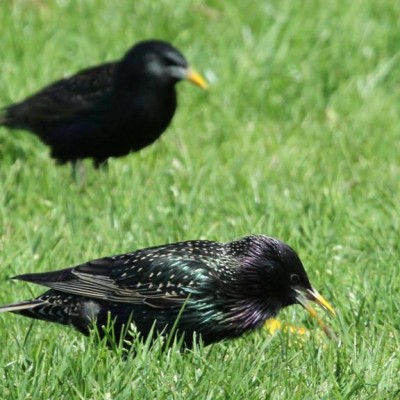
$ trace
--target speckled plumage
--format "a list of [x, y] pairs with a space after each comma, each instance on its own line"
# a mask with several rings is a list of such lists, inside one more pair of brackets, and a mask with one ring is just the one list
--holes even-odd
[[21, 275], [14, 278], [50, 287], [49, 291], [35, 299], [0, 307], [0, 311], [11, 311], [30, 317], [73, 326], [84, 334], [88, 334], [93, 323], [97, 324], [100, 334], [110, 317], [114, 322], [115, 333], [118, 338], [124, 326], [130, 319], [143, 337], [147, 337], [153, 325], [156, 333], [168, 333], [181, 313], [176, 326], [178, 334], [184, 334], [185, 346], [191, 346], [194, 333], [206, 344], [238, 336], [261, 325], [269, 318], [274, 316], [284, 307], [298, 303], [298, 292], [311, 293], [312, 288], [299, 257], [289, 246], [276, 239], [261, 235], [252, 235], [227, 243], [200, 240], [183, 242], [148, 248], [125, 254], [94, 260], [76, 267], [52, 272]]
[[170, 124], [177, 106], [175, 84], [184, 78], [200, 86], [205, 87], [205, 83], [199, 75], [190, 70], [184, 56], [175, 48], [168, 43], [156, 40], [148, 40], [137, 44], [130, 49], [120, 61], [107, 63], [83, 70], [68, 78], [62, 79], [48, 86], [21, 102], [5, 107], [0, 118], [0, 124], [10, 128], [29, 130], [38, 135], [41, 140], [51, 148], [51, 156], [61, 163], [72, 162], [86, 158], [92, 158], [97, 166], [105, 162], [110, 157], [118, 157], [143, 148], [154, 142]]

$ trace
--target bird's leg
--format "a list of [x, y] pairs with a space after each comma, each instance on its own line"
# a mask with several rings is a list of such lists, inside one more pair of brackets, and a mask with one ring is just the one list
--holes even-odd
[[82, 159], [76, 159], [71, 161], [72, 171], [72, 176], [75, 182], [78, 186], [82, 186], [85, 180], [85, 168]]
[[104, 170], [108, 169], [108, 160], [107, 158], [105, 159], [95, 159], [93, 160], [93, 164], [96, 169], [104, 169]]

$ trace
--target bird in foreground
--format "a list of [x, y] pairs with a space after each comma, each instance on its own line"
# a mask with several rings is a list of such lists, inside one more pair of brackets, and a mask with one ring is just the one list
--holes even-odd
[[176, 83], [184, 79], [203, 88], [207, 87], [205, 80], [196, 72], [190, 68], [183, 54], [167, 42], [156, 40], [141, 41], [131, 48], [119, 61], [107, 63], [83, 70], [70, 77], [56, 81], [23, 101], [6, 107], [0, 115], [0, 125], [15, 129], [25, 129], [34, 133], [51, 148], [51, 156], [61, 163], [71, 162], [74, 168], [78, 160], [92, 158], [96, 167], [106, 163], [109, 157], [119, 157], [141, 149], [153, 143], [165, 130], [171, 122], [177, 106]]
[[50, 272], [20, 275], [13, 278], [50, 287], [48, 291], [34, 299], [11, 304], [0, 307], [0, 313], [9, 311], [29, 317], [72, 326], [87, 336], [95, 325], [101, 338], [105, 333], [105, 327], [109, 321], [113, 321], [113, 336], [119, 340], [124, 338], [127, 324], [134, 324], [134, 331], [143, 338], [153, 340], [158, 336], [167, 335], [172, 332], [182, 338], [183, 347], [191, 347], [194, 341], [200, 340], [206, 345], [226, 339], [235, 338], [247, 332], [262, 326], [268, 319], [275, 317], [280, 310], [290, 305], [299, 304], [306, 308], [311, 314], [316, 315], [310, 302], [316, 302], [332, 313], [333, 308], [311, 285], [301, 261], [293, 249], [279, 240], [262, 235], [251, 235], [226, 243], [202, 240], [188, 241], [147, 248], [130, 253], [94, 260], [71, 268]]

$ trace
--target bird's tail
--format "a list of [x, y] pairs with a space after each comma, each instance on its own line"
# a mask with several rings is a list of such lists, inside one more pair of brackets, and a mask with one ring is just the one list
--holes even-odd
[[5, 125], [7, 121], [6, 117], [6, 113], [4, 109], [2, 110], [0, 110], [0, 126], [3, 125]]
[[40, 304], [43, 304], [43, 301], [38, 299], [34, 299], [32, 300], [22, 301], [20, 302], [8, 304], [1, 306], [0, 307], [0, 313], [7, 312], [17, 312], [23, 310], [30, 309], [34, 308]]
[[24, 120], [21, 115], [21, 110], [20, 112], [21, 107], [19, 104], [9, 105], [4, 108], [0, 108], [0, 126], [4, 126], [13, 129], [13, 128], [17, 128], [18, 129], [23, 128], [24, 124], [23, 122]]

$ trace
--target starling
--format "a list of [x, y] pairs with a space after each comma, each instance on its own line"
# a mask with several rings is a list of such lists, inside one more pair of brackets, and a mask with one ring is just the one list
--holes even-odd
[[141, 149], [151, 144], [161, 135], [171, 122], [177, 106], [177, 99], [175, 85], [178, 81], [185, 79], [203, 88], [207, 87], [205, 80], [196, 72], [189, 68], [187, 61], [181, 53], [169, 43], [157, 40], [147, 40], [134, 45], [119, 61], [107, 63], [83, 70], [70, 77], [56, 81], [23, 101], [6, 107], [0, 116], [0, 124], [9, 128], [24, 129], [34, 133], [51, 148], [51, 156], [60, 163], [72, 162], [73, 168], [78, 160], [92, 158], [96, 167], [106, 163], [109, 157], [118, 157]]
[[98, 259], [71, 268], [50, 272], [19, 275], [13, 278], [50, 287], [48, 291], [34, 299], [11, 304], [0, 307], [0, 312], [10, 311], [29, 317], [72, 326], [87, 336], [94, 324], [100, 335], [105, 335], [104, 328], [109, 321], [113, 321], [114, 337], [120, 339], [128, 323], [134, 324], [134, 330], [143, 338], [152, 340], [158, 335], [167, 335], [172, 332], [181, 337], [184, 347], [192, 347], [194, 338], [201, 339], [205, 345], [239, 336], [261, 326], [285, 307], [299, 303], [311, 313], [316, 313], [308, 301], [314, 301], [333, 313], [333, 308], [311, 285], [301, 261], [293, 249], [279, 240], [262, 235], [251, 235], [226, 243], [202, 240], [181, 242], [143, 249], [131, 253]]

